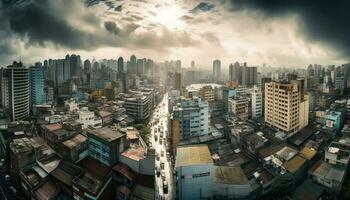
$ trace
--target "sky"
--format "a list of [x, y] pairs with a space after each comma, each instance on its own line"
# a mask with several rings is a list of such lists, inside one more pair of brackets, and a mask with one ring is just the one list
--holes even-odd
[[305, 67], [310, 64], [341, 64], [349, 62], [350, 44], [350, 1], [346, 0], [329, 1], [323, 0], [208, 0], [201, 1], [197, 0], [0, 0], [0, 66], [7, 66], [15, 60], [21, 60], [28, 64], [50, 58], [62, 58], [67, 54], [79, 54], [84, 59], [116, 59], [120, 56], [129, 58], [133, 53], [138, 57], [144, 57], [159, 61], [181, 59], [183, 67], [188, 67], [193, 59], [198, 67], [211, 67], [214, 59], [221, 59], [223, 66], [228, 66], [230, 62], [246, 62], [252, 66], [260, 66], [264, 64], [279, 67]]

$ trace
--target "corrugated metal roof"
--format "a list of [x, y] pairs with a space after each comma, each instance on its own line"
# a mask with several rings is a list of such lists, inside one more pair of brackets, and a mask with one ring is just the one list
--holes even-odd
[[178, 147], [177, 150], [176, 163], [176, 167], [187, 166], [194, 165], [209, 164], [213, 163], [213, 161], [207, 145], [197, 145], [193, 146], [188, 146]]

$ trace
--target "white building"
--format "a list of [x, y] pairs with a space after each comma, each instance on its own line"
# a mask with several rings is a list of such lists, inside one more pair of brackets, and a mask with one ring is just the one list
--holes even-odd
[[196, 136], [207, 135], [209, 132], [209, 128], [208, 123], [209, 125], [208, 103], [197, 96], [192, 98], [181, 98], [179, 103], [173, 108], [172, 119], [172, 135], [179, 138], [181, 140], [190, 138]]
[[82, 129], [85, 129], [89, 127], [97, 128], [101, 128], [102, 126], [102, 119], [95, 116], [94, 112], [89, 111], [87, 107], [83, 107], [79, 112], [79, 117], [78, 122], [82, 124]]
[[65, 101], [65, 106], [68, 110], [70, 112], [77, 112], [79, 109], [78, 104], [74, 99], [70, 99], [70, 100]]
[[262, 98], [262, 94], [261, 90], [260, 90], [256, 87], [254, 87], [251, 92], [251, 106], [252, 118], [257, 118], [262, 116], [262, 100], [263, 102]]
[[177, 195], [176, 195], [179, 200], [206, 199], [212, 199], [212, 181], [213, 161], [207, 145], [195, 145], [193, 146], [188, 146], [178, 147], [177, 150], [175, 169], [177, 173]]
[[249, 117], [249, 98], [238, 96], [236, 97], [228, 100], [228, 111], [233, 114], [241, 120], [247, 120]]

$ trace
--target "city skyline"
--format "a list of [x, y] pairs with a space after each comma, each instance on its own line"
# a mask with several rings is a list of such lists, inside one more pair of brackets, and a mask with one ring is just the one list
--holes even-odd
[[[127, 57], [133, 54], [151, 58], [157, 61], [172, 60], [182, 60], [184, 68], [189, 66], [192, 59], [196, 61], [196, 66], [210, 68], [213, 59], [220, 59], [224, 68], [234, 61], [247, 62], [254, 66], [261, 66], [265, 64], [278, 67], [305, 67], [311, 63], [317, 63], [325, 65], [332, 64], [338, 65], [347, 62], [349, 52], [346, 46], [348, 29], [345, 10], [347, 1], [341, 1], [334, 5], [321, 1], [316, 5], [307, 2], [297, 3], [286, 1], [275, 3], [252, 1], [223, 0], [219, 1], [172, 0], [167, 2], [156, 0], [140, 1], [136, 0], [124, 1], [96, 1], [92, 0], [80, 1], [34, 1], [0, 1], [0, 34], [3, 39], [0, 43], [0, 63], [3, 67], [20, 58], [25, 63], [31, 63], [51, 57], [63, 57], [68, 53], [81, 55], [82, 59], [98, 59], [111, 58], [116, 59], [120, 56]], [[307, 11], [312, 5], [313, 11], [309, 13]], [[323, 12], [324, 8], [329, 8], [330, 12]], [[315, 21], [317, 17], [325, 20]]]

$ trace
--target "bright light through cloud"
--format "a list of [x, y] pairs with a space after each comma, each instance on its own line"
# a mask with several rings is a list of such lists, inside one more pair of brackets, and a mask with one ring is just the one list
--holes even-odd
[[154, 10], [155, 14], [155, 15], [152, 20], [156, 23], [160, 24], [163, 26], [164, 26], [169, 29], [174, 30], [182, 28], [184, 25], [180, 18], [182, 15], [184, 11], [174, 3], [170, 3], [168, 4], [162, 5]]

